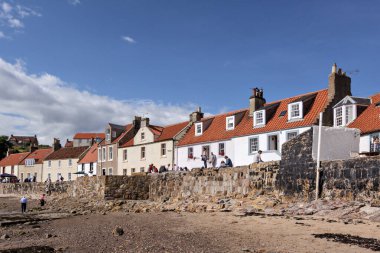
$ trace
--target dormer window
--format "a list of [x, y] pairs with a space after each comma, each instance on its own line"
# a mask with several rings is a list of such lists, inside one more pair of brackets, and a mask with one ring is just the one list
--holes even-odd
[[226, 130], [233, 130], [235, 126], [235, 117], [233, 116], [228, 116], [230, 117], [226, 117]]
[[106, 132], [106, 140], [108, 141], [112, 140], [111, 139], [110, 131], [111, 133], [110, 129], [107, 129]]
[[301, 119], [303, 118], [303, 111], [302, 102], [298, 102], [296, 103], [292, 103], [288, 105], [288, 120]]
[[202, 135], [203, 131], [203, 128], [202, 123], [196, 123], [195, 126], [195, 135], [197, 136]]
[[258, 111], [254, 112], [254, 126], [261, 126], [265, 125], [265, 110], [260, 110], [262, 111]]
[[334, 109], [334, 126], [337, 127], [345, 126], [352, 122], [356, 117], [356, 106], [352, 105], [343, 105], [345, 106], [341, 106]]
[[116, 138], [116, 131], [112, 131], [112, 138]]

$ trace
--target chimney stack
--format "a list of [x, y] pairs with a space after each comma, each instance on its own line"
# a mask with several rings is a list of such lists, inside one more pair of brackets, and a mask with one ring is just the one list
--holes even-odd
[[135, 119], [133, 121], [133, 126], [136, 131], [141, 127], [141, 124], [142, 118], [138, 116], [135, 116]]
[[141, 127], [148, 127], [149, 125], [149, 118], [142, 118], [141, 123]]
[[338, 102], [342, 99], [348, 95], [351, 96], [351, 78], [347, 76], [345, 72], [343, 72], [341, 68], [337, 68], [337, 67], [336, 63], [333, 64], [331, 74], [329, 75], [328, 96], [329, 100], [332, 101]]
[[53, 145], [53, 152], [54, 152], [60, 149], [61, 147], [60, 140], [56, 138], [54, 138]]
[[204, 113], [201, 112], [201, 107], [197, 107], [195, 111], [190, 114], [190, 122], [193, 123], [194, 123], [201, 120], [203, 118], [204, 114]]
[[266, 101], [263, 95], [263, 89], [255, 88], [252, 89], [252, 94], [249, 99], [250, 105], [249, 111], [249, 115], [252, 116], [254, 111], [258, 110], [261, 107], [266, 103]]
[[34, 152], [34, 151], [38, 150], [38, 145], [34, 144], [31, 144], [29, 149], [30, 153]]

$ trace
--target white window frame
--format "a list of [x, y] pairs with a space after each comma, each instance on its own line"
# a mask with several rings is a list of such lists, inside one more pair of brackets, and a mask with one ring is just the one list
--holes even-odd
[[98, 161], [100, 162], [102, 158], [102, 149], [100, 148], [98, 148]]
[[[251, 136], [253, 137], [249, 137], [248, 140], [248, 153], [251, 155], [257, 153], [260, 149], [260, 140], [259, 136]], [[251, 140], [253, 140], [256, 139], [257, 141], [257, 146], [256, 150], [254, 150], [252, 149]]]
[[203, 124], [201, 123], [195, 123], [195, 136], [199, 136], [203, 134]]
[[113, 168], [108, 168], [108, 175], [113, 175]]
[[107, 129], [106, 132], [106, 141], [111, 141], [111, 129]]
[[127, 169], [123, 169], [123, 176], [125, 176], [129, 173], [127, 173]]
[[167, 155], [166, 143], [162, 143], [161, 146], [161, 157], [166, 157]]
[[145, 172], [145, 168], [144, 167], [140, 167], [140, 172], [143, 172], [141, 173]]
[[103, 147], [102, 150], [102, 161], [105, 162], [106, 160], [106, 147]]
[[[297, 136], [298, 136], [299, 132], [298, 130], [293, 130], [295, 131], [287, 131], [286, 134], [286, 140], [288, 141], [296, 137]], [[295, 132], [296, 135], [294, 137], [290, 138], [289, 139], [289, 134], [294, 134]]]
[[128, 159], [128, 153], [127, 149], [124, 149], [123, 152], [123, 161], [127, 161]]
[[235, 127], [235, 116], [228, 116], [230, 117], [226, 117], [226, 128], [227, 132], [229, 130], [233, 130]]
[[[340, 127], [344, 126], [344, 121], [343, 123], [344, 118], [343, 114], [344, 110], [343, 105], [342, 107], [338, 107], [334, 109], [334, 126], [336, 127]], [[338, 119], [340, 119], [340, 124], [338, 124]], [[338, 111], [339, 113], [340, 111], [339, 115], [340, 114], [338, 117]]]
[[[288, 120], [302, 119], [303, 117], [303, 102], [294, 102], [296, 103], [292, 103], [288, 104]], [[293, 115], [295, 110], [294, 110], [293, 106], [298, 106], [298, 115]]]
[[140, 137], [141, 137], [141, 141], [144, 141], [145, 139], [145, 132], [141, 132]]
[[[265, 122], [266, 116], [266, 112], [265, 110], [261, 110], [259, 111], [255, 111], [254, 114], [254, 126], [263, 126], [267, 123]], [[258, 119], [261, 119], [257, 116], [261, 114], [262, 116], [262, 121], [260, 122], [258, 122]]]
[[113, 159], [113, 146], [109, 146], [108, 149], [108, 161], [112, 161]]
[[68, 167], [72, 167], [72, 159], [69, 159], [68, 162]]
[[136, 168], [131, 168], [131, 174], [136, 172], [135, 169]]
[[48, 163], [48, 168], [51, 168], [51, 160], [49, 160]]
[[[354, 115], [354, 110], [355, 106], [353, 105], [346, 105], [344, 109], [345, 113], [345, 125], [347, 125], [353, 121], [355, 116]], [[351, 117], [352, 115], [351, 119], [348, 118], [349, 114], [348, 115], [348, 111], [349, 107], [351, 110]]]
[[116, 138], [116, 131], [112, 131], [111, 134], [112, 138]]

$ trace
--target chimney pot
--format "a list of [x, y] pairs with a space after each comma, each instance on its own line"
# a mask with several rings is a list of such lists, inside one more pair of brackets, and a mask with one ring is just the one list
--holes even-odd
[[250, 102], [249, 115], [252, 116], [254, 111], [255, 111], [261, 107], [266, 103], [266, 101], [263, 96], [263, 92], [264, 92], [262, 88], [260, 89], [256, 87], [257, 88], [252, 89], [253, 93], [253, 95], [249, 98]]
[[332, 67], [332, 73], [336, 73], [337, 71], [337, 65], [335, 62]]

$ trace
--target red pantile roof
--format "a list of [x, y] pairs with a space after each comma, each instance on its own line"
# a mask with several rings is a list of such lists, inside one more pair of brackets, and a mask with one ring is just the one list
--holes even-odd
[[73, 141], [71, 141], [67, 140], [65, 146], [63, 146], [67, 148], [68, 147], [73, 147]]
[[36, 150], [28, 155], [25, 159], [32, 159], [32, 157], [35, 161], [35, 164], [42, 164], [44, 159], [50, 154], [54, 151], [53, 150], [52, 148], [47, 148], [49, 149], [40, 149]]
[[76, 133], [73, 138], [74, 139], [90, 139], [94, 138], [95, 140], [95, 138], [104, 139], [105, 137], [105, 133]]
[[359, 117], [354, 120], [348, 127], [352, 128], [356, 128], [360, 129], [362, 135], [363, 134], [368, 134], [374, 132], [380, 131], [380, 105], [376, 106], [376, 104], [380, 103], [380, 93], [377, 94], [371, 97], [371, 105], [368, 106], [359, 116]]
[[64, 159], [75, 158], [79, 158], [80, 155], [88, 149], [88, 147], [72, 147], [68, 148], [62, 148], [52, 153], [44, 159], [47, 160], [55, 160]]
[[28, 156], [29, 152], [23, 152], [25, 153], [21, 153], [11, 154], [8, 156], [4, 158], [0, 161], [0, 167], [13, 166], [21, 164], [24, 159]]
[[157, 141], [162, 141], [172, 139], [182, 130], [190, 123], [188, 122], [182, 122], [180, 123], [171, 125], [163, 127], [161, 134], [158, 138]]
[[91, 146], [91, 147], [82, 159], [78, 162], [79, 164], [88, 163], [93, 163], [97, 161], [98, 159], [98, 151], [97, 153], [98, 148], [98, 144], [96, 143]]
[[[195, 136], [195, 123], [190, 129], [183, 138], [179, 141], [178, 146], [183, 146], [198, 143], [226, 140], [234, 137], [257, 134], [262, 133], [283, 130], [309, 126], [315, 124], [320, 112], [324, 109], [327, 103], [328, 93], [328, 89], [297, 96], [266, 104], [264, 105], [266, 106], [274, 104], [279, 104], [273, 116], [269, 120], [264, 127], [256, 128], [253, 127], [253, 120], [252, 116], [249, 116], [249, 109], [243, 109], [202, 119], [201, 122], [211, 123], [207, 129], [203, 129], [203, 134], [199, 136]], [[288, 118], [287, 113], [280, 117], [281, 112], [287, 111], [289, 102], [290, 104], [306, 95], [312, 94], [316, 92], [316, 97], [311, 107], [302, 120], [296, 121], [288, 122]], [[237, 124], [233, 130], [226, 130], [226, 117], [228, 116], [235, 115], [244, 111], [244, 115], [240, 123]]]
[[[164, 127], [151, 125], [148, 128], [152, 131], [155, 136], [156, 134], [155, 141], [156, 142], [163, 141], [172, 139], [182, 130], [188, 125], [188, 122], [182, 122], [177, 124], [169, 125]], [[132, 138], [125, 143], [120, 147], [129, 147], [134, 145], [134, 138]]]

